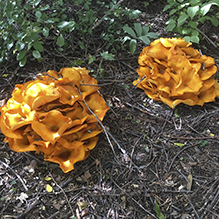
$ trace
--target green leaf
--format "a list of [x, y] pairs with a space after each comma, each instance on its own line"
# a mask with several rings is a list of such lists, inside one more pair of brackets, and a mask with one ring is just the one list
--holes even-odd
[[135, 39], [132, 39], [130, 42], [130, 50], [131, 54], [134, 54], [135, 50], [136, 50], [137, 42]]
[[200, 1], [201, 0], [190, 0], [190, 4], [193, 6], [198, 4]]
[[35, 58], [37, 59], [41, 58], [41, 56], [40, 52], [39, 52], [35, 50], [32, 52], [32, 53]]
[[175, 28], [176, 24], [176, 21], [172, 19], [169, 20], [165, 23], [167, 24], [166, 31], [171, 31]]
[[114, 55], [110, 53], [109, 54], [107, 50], [106, 52], [101, 53], [101, 56], [106, 60], [111, 60], [109, 61], [115, 60], [114, 57], [116, 55]]
[[136, 38], [136, 35], [133, 29], [131, 28], [126, 24], [127, 25], [123, 26], [123, 30], [129, 34], [133, 37]]
[[158, 34], [154, 32], [149, 32], [147, 35], [147, 37], [155, 39], [158, 38]]
[[24, 49], [24, 48], [26, 44], [26, 43], [18, 41], [17, 41], [16, 45], [16, 49], [19, 51], [23, 49]]
[[49, 35], [49, 28], [48, 27], [44, 27], [43, 30], [43, 35], [46, 37], [50, 36]]
[[198, 22], [190, 21], [188, 25], [189, 26], [195, 29], [198, 25]]
[[25, 66], [27, 59], [25, 55], [23, 58], [23, 59], [20, 60], [19, 65], [21, 67]]
[[192, 32], [190, 31], [193, 31], [193, 29], [185, 27], [183, 27], [180, 32], [184, 35], [188, 35]]
[[191, 36], [191, 41], [198, 44], [200, 39], [199, 38], [198, 36]]
[[96, 60], [96, 57], [89, 54], [88, 57], [88, 61], [89, 59], [88, 64], [90, 64]]
[[41, 28], [37, 26], [34, 26], [33, 28], [33, 32], [39, 33], [40, 31], [41, 33]]
[[150, 38], [149, 40], [148, 36], [142, 36], [138, 38], [143, 41], [146, 45], [150, 44]]
[[187, 12], [189, 15], [192, 20], [198, 11], [199, 9], [199, 6], [192, 6], [194, 7], [189, 7], [187, 8]]
[[7, 49], [9, 50], [13, 47], [14, 43], [15, 42], [11, 42], [7, 44]]
[[216, 27], [219, 25], [219, 20], [216, 18], [211, 18], [210, 20], [212, 24]]
[[142, 34], [142, 28], [140, 23], [134, 23], [134, 27], [136, 32], [138, 36], [141, 36]]
[[123, 45], [127, 40], [131, 40], [132, 39], [128, 36], [125, 36], [122, 42]]
[[162, 214], [159, 206], [157, 202], [156, 197], [154, 202], [155, 204], [155, 210], [157, 214], [157, 217], [160, 219], [165, 219], [163, 214]]
[[177, 24], [178, 22], [177, 26], [179, 27], [184, 24], [189, 16], [186, 14], [182, 14], [177, 20]]
[[49, 18], [47, 21], [47, 22], [52, 24], [59, 21], [59, 18]]
[[56, 42], [59, 47], [62, 47], [64, 45], [65, 41], [63, 35], [59, 35], [57, 39], [57, 42]]
[[164, 12], [171, 8], [173, 6], [169, 4], [165, 6], [163, 10], [163, 12]]
[[208, 13], [211, 7], [212, 3], [211, 3], [209, 4], [208, 4], [202, 7], [200, 10], [201, 15], [204, 16]]
[[70, 67], [76, 66], [76, 65], [80, 66], [84, 63], [86, 63], [82, 60], [75, 60], [70, 63]]
[[75, 28], [75, 21], [69, 21], [68, 28], [70, 32], [74, 30]]
[[170, 17], [171, 15], [175, 14], [176, 11], [177, 13], [178, 9], [172, 9], [169, 14]]
[[86, 49], [85, 48], [84, 42], [80, 41], [78, 41], [79, 45], [82, 50]]
[[38, 39], [39, 37], [37, 33], [35, 32], [31, 32], [29, 36], [25, 37], [26, 42], [30, 42]]
[[181, 117], [180, 116], [178, 113], [178, 109], [176, 108], [174, 112], [174, 116], [177, 118]]
[[149, 29], [149, 27], [147, 26], [143, 26], [142, 29], [142, 35], [146, 35], [148, 33]]
[[191, 42], [191, 37], [189, 36], [184, 36], [184, 40], [187, 42]]
[[42, 1], [40, 0], [35, 0], [31, 2], [34, 2], [34, 6], [36, 6]]
[[208, 145], [209, 142], [206, 140], [199, 140], [201, 141], [196, 141], [196, 143], [199, 143], [201, 147], [203, 147], [207, 145]]
[[33, 43], [33, 45], [34, 49], [40, 52], [43, 52], [44, 51], [44, 47], [43, 47], [41, 42], [37, 41]]
[[50, 6], [48, 4], [43, 7], [40, 7], [40, 10], [43, 11], [44, 11], [50, 8]]
[[193, 30], [191, 34], [193, 36], [199, 36], [199, 32], [197, 30]]
[[136, 121], [137, 125], [138, 124], [142, 121], [138, 119]]
[[184, 146], [184, 144], [182, 143], [175, 143], [173, 144], [180, 147]]
[[57, 27], [60, 29], [62, 29], [66, 28], [69, 24], [69, 22], [67, 21], [60, 21], [62, 22], [58, 23]]
[[20, 51], [17, 55], [17, 60], [19, 61], [21, 60], [25, 57], [26, 53], [26, 52], [27, 51], [24, 50]]
[[38, 19], [42, 16], [42, 13], [39, 11], [37, 11], [36, 10], [35, 15]]

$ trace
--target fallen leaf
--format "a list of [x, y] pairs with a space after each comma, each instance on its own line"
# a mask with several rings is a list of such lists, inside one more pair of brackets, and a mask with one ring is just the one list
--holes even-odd
[[130, 185], [134, 188], [138, 188], [140, 186], [136, 184], [134, 184]]
[[173, 144], [180, 147], [184, 146], [184, 143], [175, 143]]
[[89, 202], [84, 202], [78, 201], [77, 204], [80, 210], [80, 211], [86, 208], [89, 204]]
[[181, 219], [184, 219], [191, 218], [191, 215], [187, 214], [182, 214]]
[[52, 186], [51, 186], [48, 184], [46, 184], [46, 188], [47, 192], [52, 192], [53, 190]]
[[85, 171], [84, 175], [86, 179], [92, 178], [91, 177], [91, 173], [90, 175], [89, 170], [88, 170], [86, 171]]
[[58, 203], [53, 203], [53, 206], [58, 210], [60, 210], [61, 205]]
[[97, 159], [95, 159], [96, 166], [98, 166], [100, 163], [101, 162]]
[[192, 184], [193, 178], [191, 174], [189, 174], [188, 177], [188, 182], [186, 187], [188, 191], [191, 191]]
[[80, 177], [78, 177], [75, 179], [79, 182], [82, 182], [84, 180]]
[[50, 181], [51, 179], [51, 177], [45, 177], [45, 178], [46, 181]]
[[21, 192], [19, 197], [15, 198], [18, 199], [23, 203], [25, 201], [27, 201], [25, 200], [29, 197], [28, 196], [26, 193], [22, 192]]

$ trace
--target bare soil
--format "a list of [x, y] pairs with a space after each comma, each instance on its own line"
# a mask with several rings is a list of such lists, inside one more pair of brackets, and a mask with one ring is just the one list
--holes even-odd
[[[53, 69], [57, 70], [69, 66], [71, 61], [77, 59], [85, 60], [85, 67], [93, 71], [101, 87], [101, 92], [111, 109], [107, 114], [103, 122], [108, 132], [109, 141], [104, 133], [100, 134], [99, 142], [86, 160], [77, 163], [74, 170], [66, 174], [55, 164], [44, 161], [42, 155], [36, 155], [32, 152], [22, 153], [13, 152], [3, 140], [5, 136], [1, 133], [0, 152], [0, 217], [6, 219], [62, 218], [66, 219], [73, 218], [82, 219], [95, 218], [99, 219], [112, 218], [130, 218], [143, 219], [162, 218], [156, 211], [155, 207], [159, 205], [160, 211], [166, 219], [185, 218], [215, 219], [219, 217], [219, 98], [214, 102], [205, 104], [204, 107], [180, 105], [173, 110], [166, 105], [152, 100], [144, 94], [142, 90], [134, 88], [131, 82], [138, 77], [136, 72], [138, 56], [144, 46], [140, 42], [134, 55], [129, 54], [129, 49], [122, 51], [118, 51], [115, 61], [107, 61], [100, 58], [88, 65], [87, 53], [82, 54], [80, 48], [62, 54], [50, 49], [53, 45], [48, 43], [48, 50], [44, 54], [43, 62], [39, 63], [30, 60], [25, 67], [19, 68], [16, 62], [9, 62], [1, 67], [1, 74], [10, 74], [5, 78], [1, 78], [0, 87], [0, 92], [2, 103], [9, 98], [15, 84], [24, 82], [33, 79], [37, 73]], [[173, 37], [174, 33], [165, 33], [165, 22], [168, 18], [168, 14], [161, 12], [166, 3], [162, 1], [153, 1], [148, 7], [144, 8], [145, 13], [136, 21], [151, 25], [152, 31], [159, 33], [161, 37]], [[202, 49], [203, 54], [213, 57], [219, 67], [219, 51], [204, 39], [198, 46]], [[89, 54], [94, 54], [97, 49], [102, 47], [103, 42], [99, 39], [101, 25], [95, 32], [92, 42], [95, 46], [88, 45]], [[202, 30], [205, 30], [210, 39], [215, 40], [215, 35], [219, 35], [219, 30], [214, 28], [210, 25], [205, 25]], [[144, 5], [139, 1], [126, 1], [122, 3], [142, 10]], [[100, 65], [104, 70], [104, 77], [97, 71]], [[47, 183], [54, 189], [51, 193], [46, 190]]]

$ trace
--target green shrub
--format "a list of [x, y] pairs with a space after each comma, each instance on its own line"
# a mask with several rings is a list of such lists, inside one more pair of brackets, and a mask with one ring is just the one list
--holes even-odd
[[127, 33], [131, 36], [126, 36], [123, 41], [123, 43], [127, 41], [128, 40], [130, 40], [130, 50], [132, 55], [135, 52], [137, 44], [137, 40], [139, 40], [143, 41], [146, 45], [150, 44], [151, 40], [149, 39], [151, 38], [155, 39], [158, 38], [158, 34], [154, 32], [149, 32], [149, 27], [147, 26], [141, 26], [141, 24], [139, 23], [134, 23], [134, 30], [127, 25], [127, 24], [123, 26], [124, 33], [125, 32]]
[[214, 9], [218, 9], [219, 4], [219, 0], [213, 0], [209, 1], [205, 0], [167, 0], [167, 4], [163, 10], [164, 11], [170, 10], [169, 11], [169, 15], [170, 17], [168, 21], [166, 22], [167, 26], [166, 30], [169, 31], [173, 31], [179, 33], [186, 41], [190, 41], [195, 43], [199, 43], [201, 36], [202, 31], [198, 30], [199, 25], [205, 23], [208, 19], [212, 24], [217, 27], [219, 24], [219, 12], [215, 13], [211, 13]]
[[[91, 0], [56, 0], [52, 1], [30, 0], [2, 0], [0, 3], [0, 14], [2, 18], [0, 22], [0, 64], [5, 60], [11, 61], [14, 55], [22, 68], [25, 65], [27, 60], [33, 57], [40, 62], [43, 58], [43, 54], [47, 52], [46, 49], [51, 45], [61, 52], [74, 47], [75, 44], [79, 45], [81, 50], [85, 50], [87, 42], [88, 44], [94, 30], [101, 26], [100, 36], [97, 36], [106, 42], [101, 52], [107, 51], [114, 52], [121, 49], [122, 33], [122, 24], [124, 18], [127, 19], [137, 18], [141, 12], [123, 7], [115, 0], [109, 1], [96, 1], [94, 6]], [[96, 25], [99, 21], [102, 25]], [[49, 46], [47, 44], [49, 41]]]
[[0, 32], [1, 39], [0, 52], [0, 61], [6, 60], [10, 58], [11, 54], [16, 54], [16, 58], [20, 66], [24, 66], [27, 60], [27, 57], [32, 54], [33, 57], [40, 61], [42, 60], [42, 53], [44, 50], [44, 43], [42, 39], [43, 37], [46, 38], [50, 36], [54, 39], [59, 47], [63, 46], [65, 42], [64, 33], [73, 31], [75, 27], [75, 21], [72, 19], [68, 19], [65, 14], [66, 8], [62, 8], [63, 2], [62, 0], [58, 0], [54, 1], [52, 5], [46, 4], [40, 4], [41, 0], [30, 0], [26, 1], [18, 0], [10, 1], [4, 0], [6, 1], [0, 1], [0, 7], [3, 19], [0, 22], [1, 29]]

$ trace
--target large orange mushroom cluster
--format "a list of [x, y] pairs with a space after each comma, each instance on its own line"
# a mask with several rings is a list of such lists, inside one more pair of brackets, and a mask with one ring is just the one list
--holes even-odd
[[162, 101], [169, 106], [173, 108], [179, 104], [182, 103], [193, 106], [194, 105], [199, 105], [203, 106], [204, 103], [214, 101], [215, 97], [219, 96], [219, 83], [213, 77], [218, 69], [215, 65], [214, 59], [201, 54], [198, 50], [191, 47], [191, 43], [186, 42], [184, 39], [171, 38], [160, 38], [151, 43], [150, 46], [144, 48], [138, 59], [139, 65], [137, 72], [139, 74], [139, 78], [133, 82], [134, 85], [144, 90], [147, 95], [151, 98], [158, 101]]
[[17, 152], [36, 151], [36, 153], [43, 152], [45, 160], [58, 163], [64, 172], [68, 172], [74, 169], [74, 163], [83, 160], [89, 155], [89, 151], [94, 148], [98, 140], [97, 135], [103, 131], [98, 123], [98, 118], [101, 122], [109, 109], [104, 100], [98, 93], [99, 88], [95, 79], [89, 76], [89, 71], [84, 68], [63, 68], [58, 72], [51, 70], [45, 73], [39, 74], [36, 80], [27, 82], [24, 84], [17, 84], [12, 94], [12, 98], [9, 99], [5, 105], [0, 108], [1, 113], [0, 122], [0, 126], [2, 133], [6, 136], [5, 141], [8, 142], [11, 149]]

